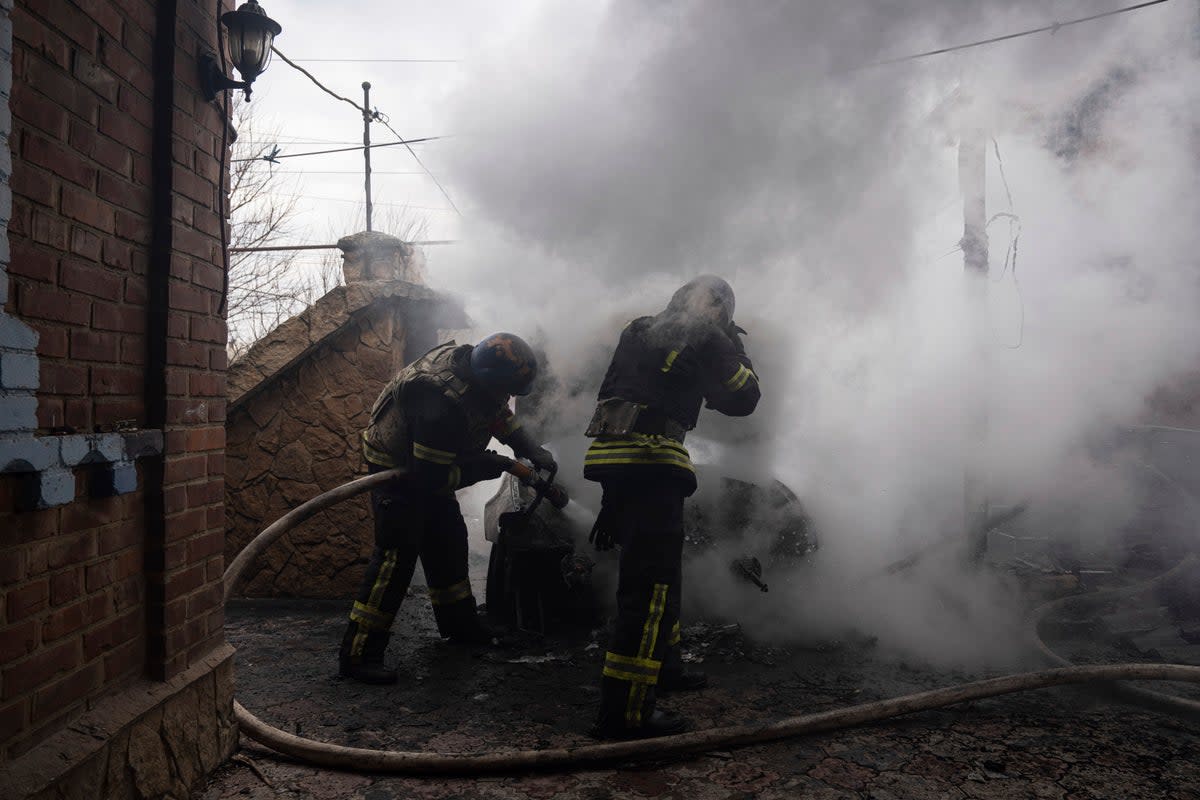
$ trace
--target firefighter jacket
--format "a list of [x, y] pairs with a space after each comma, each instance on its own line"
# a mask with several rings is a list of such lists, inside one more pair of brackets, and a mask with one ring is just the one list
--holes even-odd
[[683, 442], [686, 431], [695, 427], [702, 404], [728, 416], [745, 416], [753, 412], [760, 397], [758, 378], [751, 362], [733, 338], [715, 324], [684, 317], [667, 311], [656, 316], [639, 318], [625, 327], [599, 392], [597, 409], [586, 435], [595, 438], [585, 455], [584, 476], [590, 480], [650, 480], [658, 477], [682, 481], [689, 495], [696, 487], [695, 471]]
[[373, 406], [368, 426], [362, 435], [364, 457], [370, 463], [384, 468], [407, 467], [410, 473], [408, 485], [428, 491], [452, 492], [475, 482], [468, 464], [471, 456], [482, 453], [493, 437], [505, 442], [519, 427], [510, 410], [498, 399], [469, 383], [471, 345], [458, 346], [452, 341], [436, 347], [399, 372], [384, 388]]

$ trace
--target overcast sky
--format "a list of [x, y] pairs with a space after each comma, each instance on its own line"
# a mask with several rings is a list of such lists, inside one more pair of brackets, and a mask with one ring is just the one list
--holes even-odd
[[[520, 18], [523, 2], [492, 3], [481, 0], [442, 0], [436, 3], [371, 0], [343, 6], [312, 0], [266, 0], [262, 7], [284, 28], [275, 45], [291, 59], [466, 59]], [[388, 115], [393, 128], [407, 138], [453, 134], [445, 110], [445, 96], [460, 79], [467, 62], [417, 63], [304, 61], [302, 65], [333, 91], [362, 103], [362, 81], [372, 82], [371, 105]], [[284, 155], [362, 142], [362, 121], [356, 110], [320, 91], [309, 79], [277, 58], [256, 82], [252, 99], [256, 129], [278, 131], [273, 137], [256, 132], [255, 139], [278, 142]], [[340, 236], [363, 229], [363, 158], [360, 152], [281, 160], [277, 192], [301, 195], [293, 236], [297, 242], [328, 243]], [[376, 229], [385, 227], [390, 219], [412, 217], [427, 221], [427, 239], [446, 239], [458, 236], [457, 218], [443, 195], [402, 147], [373, 150], [372, 159]], [[421, 158], [436, 176], [444, 172], [443, 142], [416, 146]], [[376, 123], [371, 133], [374, 143], [395, 140], [391, 132]], [[320, 261], [320, 255], [308, 255], [306, 261]]]

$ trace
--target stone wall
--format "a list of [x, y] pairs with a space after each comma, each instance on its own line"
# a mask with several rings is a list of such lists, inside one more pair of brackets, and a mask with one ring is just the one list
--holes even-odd
[[[227, 435], [227, 472], [230, 490], [226, 505], [227, 554], [230, 559], [257, 533], [288, 510], [360, 473], [363, 468], [359, 438], [375, 396], [402, 364], [406, 331], [396, 318], [394, 307], [387, 305], [370, 309], [318, 347], [299, 365], [230, 413]], [[322, 513], [285, 536], [251, 567], [244, 591], [251, 595], [348, 596], [357, 588], [358, 570], [353, 568], [363, 562], [371, 550], [370, 519], [366, 498], [361, 496]]]
[[[376, 396], [398, 370], [437, 343], [438, 327], [462, 327], [462, 315], [453, 301], [426, 288], [401, 280], [366, 280], [335, 289], [302, 314], [280, 326], [230, 367], [226, 490], [227, 560], [231, 560], [255, 534], [296, 506], [365, 472], [359, 439]], [[244, 593], [254, 596], [348, 597], [354, 593], [372, 546], [373, 536], [367, 497], [361, 496], [327, 510], [283, 537], [248, 569]], [[347, 261], [359, 251], [347, 249]]]
[[234, 686], [232, 648], [224, 645], [167, 682], [142, 682], [131, 691], [101, 701], [89, 712], [18, 761], [0, 766], [0, 782], [4, 797], [21, 797], [37, 800], [123, 798], [185, 800], [202, 786], [207, 775], [236, 750], [238, 729], [231, 709]]

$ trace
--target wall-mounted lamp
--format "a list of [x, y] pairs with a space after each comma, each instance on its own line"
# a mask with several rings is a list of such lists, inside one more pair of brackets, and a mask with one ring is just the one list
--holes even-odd
[[271, 58], [273, 40], [283, 30], [279, 24], [267, 16], [263, 8], [254, 0], [249, 0], [235, 11], [222, 14], [220, 22], [228, 29], [229, 53], [232, 63], [244, 81], [235, 81], [225, 75], [220, 66], [219, 58], [211, 53], [200, 56], [201, 85], [207, 100], [214, 100], [219, 92], [230, 89], [244, 89], [246, 100], [250, 99], [252, 82], [267, 68]]

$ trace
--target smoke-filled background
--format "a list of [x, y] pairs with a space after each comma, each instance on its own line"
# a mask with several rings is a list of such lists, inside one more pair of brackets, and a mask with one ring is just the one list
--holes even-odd
[[[751, 479], [775, 475], [799, 494], [820, 531], [822, 548], [811, 568], [763, 597], [734, 585], [721, 570], [697, 573], [684, 595], [780, 639], [829, 635], [849, 625], [901, 650], [952, 663], [1002, 659], [1015, 650], [1019, 609], [1002, 580], [964, 568], [960, 552], [884, 580], [879, 570], [963, 527], [964, 471], [978, 473], [993, 504], [1030, 503], [1029, 520], [1086, 543], [1109, 545], [1138, 502], [1126, 465], [1100, 445], [1116, 427], [1146, 420], [1148, 395], [1200, 364], [1200, 289], [1197, 285], [1200, 8], [1186, 0], [958, 53], [880, 66], [873, 62], [1108, 10], [1092, 2], [845, 1], [837, 3], [555, 3], [511, 21], [488, 52], [473, 57], [453, 98], [457, 130], [447, 182], [467, 213], [462, 245], [430, 262], [432, 280], [464, 295], [479, 331], [510, 329], [540, 343], [558, 382], [550, 426], [568, 480], [579, 481], [584, 429], [604, 367], [625, 321], [660, 310], [679, 283], [706, 271], [727, 277], [737, 292], [737, 313], [765, 393], [754, 417], [724, 421], [707, 411], [689, 444], [696, 456]], [[1007, 216], [990, 224], [991, 267], [984, 305], [971, 305], [958, 244], [964, 229], [957, 146], [964, 135], [987, 140], [987, 213], [1010, 212], [1020, 217], [1015, 270], [1010, 246], [1018, 228]], [[971, 435], [986, 412], [985, 441]]]

